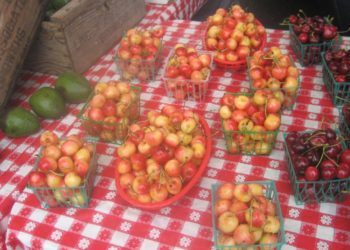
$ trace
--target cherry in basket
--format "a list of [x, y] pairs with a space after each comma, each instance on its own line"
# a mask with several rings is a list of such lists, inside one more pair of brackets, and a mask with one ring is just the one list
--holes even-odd
[[279, 249], [285, 243], [284, 235], [283, 220], [276, 188], [273, 182], [269, 181], [256, 181], [258, 182], [236, 183], [228, 183], [216, 184], [212, 186], [212, 195], [213, 199], [212, 214], [214, 229], [214, 239], [217, 249]]
[[132, 29], [128, 30], [122, 39], [117, 50], [115, 61], [122, 79], [128, 80], [139, 79], [140, 81], [153, 80], [159, 65], [158, 64], [162, 46], [162, 38], [164, 34], [164, 29], [161, 27], [157, 27], [149, 30]]
[[170, 53], [165, 70], [163, 79], [168, 95], [180, 100], [191, 99], [202, 101], [203, 100], [207, 90], [211, 70], [212, 60], [212, 55], [210, 52], [198, 51], [194, 48], [178, 43]]
[[116, 184], [119, 194], [127, 201], [134, 206], [149, 209], [156, 209], [170, 204], [183, 197], [199, 179], [207, 165], [211, 150], [211, 136], [208, 126], [204, 120], [194, 112], [188, 110], [182, 111], [173, 106], [165, 106], [160, 113], [154, 110], [147, 113], [147, 121], [141, 123], [131, 125], [128, 138], [124, 145], [118, 148], [117, 153], [118, 157], [115, 170], [116, 178]]
[[277, 47], [273, 46], [268, 50], [264, 52], [259, 50], [254, 53], [253, 56], [248, 59], [248, 74], [250, 81], [250, 86], [252, 90], [263, 89], [269, 89], [273, 91], [275, 96], [280, 100], [283, 105], [283, 108], [290, 109], [292, 108], [296, 100], [299, 87], [299, 71], [294, 64], [293, 60], [289, 55], [283, 54], [281, 50]]
[[29, 175], [28, 185], [33, 191], [44, 207], [70, 206], [83, 207], [87, 206], [92, 191], [94, 174], [96, 169], [96, 158], [95, 145], [85, 141], [77, 135], [71, 135], [63, 139], [59, 140], [56, 134], [50, 131], [45, 131], [40, 137], [40, 143], [42, 148], [34, 170]]
[[219, 66], [224, 66], [234, 68], [245, 68], [246, 57], [250, 56], [255, 51], [264, 47], [266, 40], [266, 31], [262, 24], [255, 18], [254, 14], [243, 10], [239, 5], [235, 5], [228, 11], [221, 8], [216, 11], [216, 13], [208, 18], [208, 25], [205, 33], [204, 46], [209, 50], [215, 50], [214, 62]]

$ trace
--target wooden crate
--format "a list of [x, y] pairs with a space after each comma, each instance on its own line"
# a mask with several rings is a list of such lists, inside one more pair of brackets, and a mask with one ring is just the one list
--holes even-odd
[[146, 12], [145, 4], [144, 0], [71, 0], [70, 2], [51, 16], [49, 21], [42, 22], [39, 35], [28, 56], [25, 63], [25, 68], [29, 70], [51, 74], [58, 74], [70, 70], [81, 73], [87, 70], [99, 58], [121, 39], [122, 35], [129, 29], [136, 25], [144, 16]]
[[48, 0], [1, 0], [0, 3], [0, 78], [0, 111], [4, 109], [14, 89], [15, 84], [22, 67], [24, 59], [27, 54], [35, 34], [43, 18], [48, 2]]

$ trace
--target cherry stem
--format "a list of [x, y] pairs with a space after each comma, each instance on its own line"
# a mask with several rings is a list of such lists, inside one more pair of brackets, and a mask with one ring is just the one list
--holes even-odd
[[284, 26], [289, 26], [291, 23], [288, 21], [283, 20], [283, 22], [279, 23], [279, 25]]
[[338, 99], [348, 103], [350, 102], [350, 99], [340, 98], [342, 97], [336, 96], [336, 99]]
[[303, 155], [313, 150], [324, 146], [322, 145], [317, 145], [315, 146], [311, 148], [310, 148], [301, 154]]
[[324, 152], [324, 146], [322, 146], [322, 154], [319, 161], [318, 162], [316, 166], [317, 170], [318, 168], [318, 167], [322, 161], [324, 157], [325, 153]]
[[252, 229], [252, 206], [250, 203], [249, 211], [250, 215], [249, 230], [251, 233]]
[[327, 147], [323, 147], [323, 155], [334, 164], [337, 166], [335, 167], [339, 167], [338, 163], [337, 163], [332, 159], [325, 153], [325, 148]]
[[329, 16], [324, 17], [324, 20], [329, 24], [331, 24], [334, 18], [332, 16], [328, 15]]
[[[305, 12], [301, 9], [299, 9], [299, 13], [303, 15], [304, 18], [307, 18], [308, 17]], [[298, 15], [299, 17], [299, 14]]]
[[337, 31], [338, 35], [339, 34], [345, 33], [350, 31], [350, 26], [348, 29], [341, 31]]
[[316, 136], [320, 135], [324, 135], [327, 133], [323, 131], [318, 131], [320, 132], [310, 135], [309, 138], [304, 142], [308, 142], [308, 141]]
[[63, 177], [64, 176], [63, 172], [62, 174], [56, 172], [51, 169], [51, 170], [48, 171], [57, 176]]

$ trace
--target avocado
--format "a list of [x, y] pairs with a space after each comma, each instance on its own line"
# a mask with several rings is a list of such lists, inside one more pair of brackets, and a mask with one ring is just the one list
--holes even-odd
[[0, 120], [0, 126], [3, 131], [7, 136], [12, 137], [21, 137], [30, 135], [36, 133], [40, 128], [39, 118], [29, 111], [23, 108], [19, 107], [15, 107], [7, 112]]
[[30, 97], [29, 102], [30, 105], [33, 111], [39, 116], [44, 118], [55, 119], [59, 118], [66, 113], [66, 111], [64, 99], [58, 91], [53, 88], [49, 87], [43, 87], [38, 90]]
[[56, 11], [60, 9], [64, 6], [70, 1], [68, 0], [51, 0], [49, 6], [50, 7], [54, 10]]
[[87, 79], [83, 76], [79, 74], [72, 72], [65, 72], [58, 76], [57, 80], [56, 81], [56, 88], [63, 96], [67, 102], [72, 103], [78, 103], [85, 102], [89, 96], [92, 90], [90, 85]]

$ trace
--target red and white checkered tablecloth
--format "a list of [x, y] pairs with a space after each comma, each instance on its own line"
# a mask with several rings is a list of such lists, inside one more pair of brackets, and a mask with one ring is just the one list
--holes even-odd
[[[95, 189], [88, 209], [42, 209], [31, 191], [25, 188], [26, 178], [33, 165], [39, 149], [38, 134], [23, 139], [10, 139], [0, 134], [1, 159], [0, 176], [0, 232], [6, 233], [6, 244], [9, 249], [17, 247], [39, 249], [140, 249], [210, 249], [212, 244], [210, 185], [218, 181], [236, 181], [266, 179], [275, 180], [277, 187], [284, 217], [287, 243], [284, 249], [348, 249], [350, 244], [350, 199], [347, 198], [344, 203], [297, 206], [294, 202], [284, 159], [281, 133], [273, 152], [269, 157], [249, 156], [233, 156], [226, 153], [223, 137], [221, 133], [214, 135], [214, 145], [211, 159], [202, 179], [185, 197], [175, 204], [157, 211], [144, 211], [131, 207], [118, 196], [113, 177], [115, 153], [115, 147], [104, 144], [98, 144], [98, 172], [95, 182]], [[337, 122], [338, 113], [327, 93], [321, 77], [321, 66], [302, 69], [302, 84], [296, 107], [283, 115], [281, 131], [319, 128], [322, 119]], [[236, 91], [249, 86], [245, 73], [233, 73], [215, 69], [212, 74], [205, 103], [186, 102], [185, 106], [194, 109], [203, 114], [213, 131], [221, 129], [217, 112], [220, 98], [225, 91]], [[178, 43], [189, 43], [201, 48], [200, 40], [204, 25], [198, 22], [157, 19], [166, 29], [164, 40], [165, 46], [172, 46]], [[12, 98], [11, 105], [20, 105], [28, 108], [28, 97], [40, 87], [54, 85], [55, 77], [36, 73], [25, 72], [19, 82], [20, 86]], [[167, 97], [161, 81], [161, 69], [156, 81], [138, 84], [142, 87], [141, 103], [143, 112], [152, 108], [159, 108], [166, 103], [173, 103], [173, 99]], [[80, 123], [76, 116], [82, 105], [69, 105], [69, 114], [59, 121], [42, 121], [42, 129], [49, 129], [63, 135], [81, 132]], [[106, 81], [118, 78], [113, 58], [115, 51], [111, 50], [86, 72], [86, 76], [91, 82]], [[269, 30], [267, 46], [276, 45], [290, 52], [288, 32]], [[157, 11], [163, 14], [163, 7], [148, 5], [149, 11], [141, 25], [146, 26], [157, 17], [152, 15]], [[348, 45], [350, 40], [345, 39]]]
[[[26, 185], [28, 172], [32, 169], [35, 159], [35, 155], [38, 151], [39, 144], [37, 140], [37, 135], [25, 138], [17, 139], [10, 139], [0, 132], [0, 249], [4, 248], [5, 233], [7, 229], [9, 213], [14, 203]], [[177, 18], [190, 19], [207, 0], [177, 0], [164, 5], [147, 4], [147, 12], [139, 26], [145, 28], [162, 23], [163, 21]], [[19, 105], [29, 108], [28, 99], [31, 94], [40, 87], [45, 86], [50, 86], [54, 84], [55, 77], [38, 73], [28, 72], [24, 72], [17, 84], [20, 88], [16, 88], [16, 93], [13, 94], [11, 102], [9, 106], [15, 106]], [[60, 135], [66, 133], [75, 120], [76, 107], [72, 106], [71, 111], [64, 121], [42, 121], [41, 124], [43, 128], [57, 131]], [[104, 56], [93, 66], [85, 74], [90, 81], [96, 82], [103, 76], [110, 65], [112, 50]]]
[[[43, 209], [29, 189], [25, 188], [23, 192], [17, 186], [24, 186], [24, 181], [34, 162], [34, 156], [38, 151], [38, 134], [24, 139], [11, 140], [2, 136], [1, 143], [6, 160], [2, 163], [1, 188], [1, 207], [16, 200], [10, 213], [6, 238], [7, 248], [19, 246], [24, 248], [45, 249], [207, 249], [213, 248], [212, 237], [211, 206], [210, 185], [219, 181], [238, 181], [267, 179], [276, 181], [285, 222], [286, 238], [287, 242], [283, 249], [349, 249], [350, 241], [350, 201], [348, 197], [343, 203], [297, 206], [294, 202], [284, 159], [281, 133], [279, 134], [275, 149], [270, 156], [233, 156], [226, 153], [223, 137], [220, 132], [214, 136], [214, 145], [211, 159], [201, 181], [180, 201], [158, 211], [144, 211], [131, 207], [118, 196], [113, 177], [115, 153], [116, 147], [104, 144], [98, 144], [98, 172], [91, 202], [88, 209]], [[302, 69], [302, 83], [296, 106], [293, 111], [285, 112], [282, 118], [282, 131], [318, 128], [323, 118], [329, 121], [337, 121], [337, 110], [332, 104], [321, 78], [321, 66]], [[213, 131], [220, 128], [219, 118], [217, 113], [220, 97], [227, 91], [235, 91], [248, 86], [246, 74], [226, 72], [215, 68], [210, 81], [207, 97], [204, 103], [186, 102], [185, 106], [194, 109], [203, 114]], [[200, 45], [200, 37], [203, 24], [196, 22], [175, 20], [161, 23], [166, 29], [164, 40], [166, 47], [180, 42]], [[161, 69], [155, 81], [139, 84], [142, 88], [142, 112], [152, 108], [159, 108], [166, 103], [173, 103], [173, 99], [167, 97], [161, 81]], [[22, 78], [23, 84], [13, 99], [13, 104], [27, 105], [28, 97], [38, 88], [47, 85], [53, 85], [55, 78], [39, 74], [25, 73]], [[43, 128], [54, 130], [62, 135], [80, 132], [80, 122], [75, 116], [83, 105], [71, 105], [68, 116], [59, 121], [43, 121]], [[119, 79], [113, 61], [113, 50], [86, 73], [86, 77], [93, 82]], [[290, 52], [288, 32], [268, 30], [268, 46], [276, 45]], [[2, 220], [2, 228], [6, 221]], [[1, 210], [5, 214], [10, 212]]]

